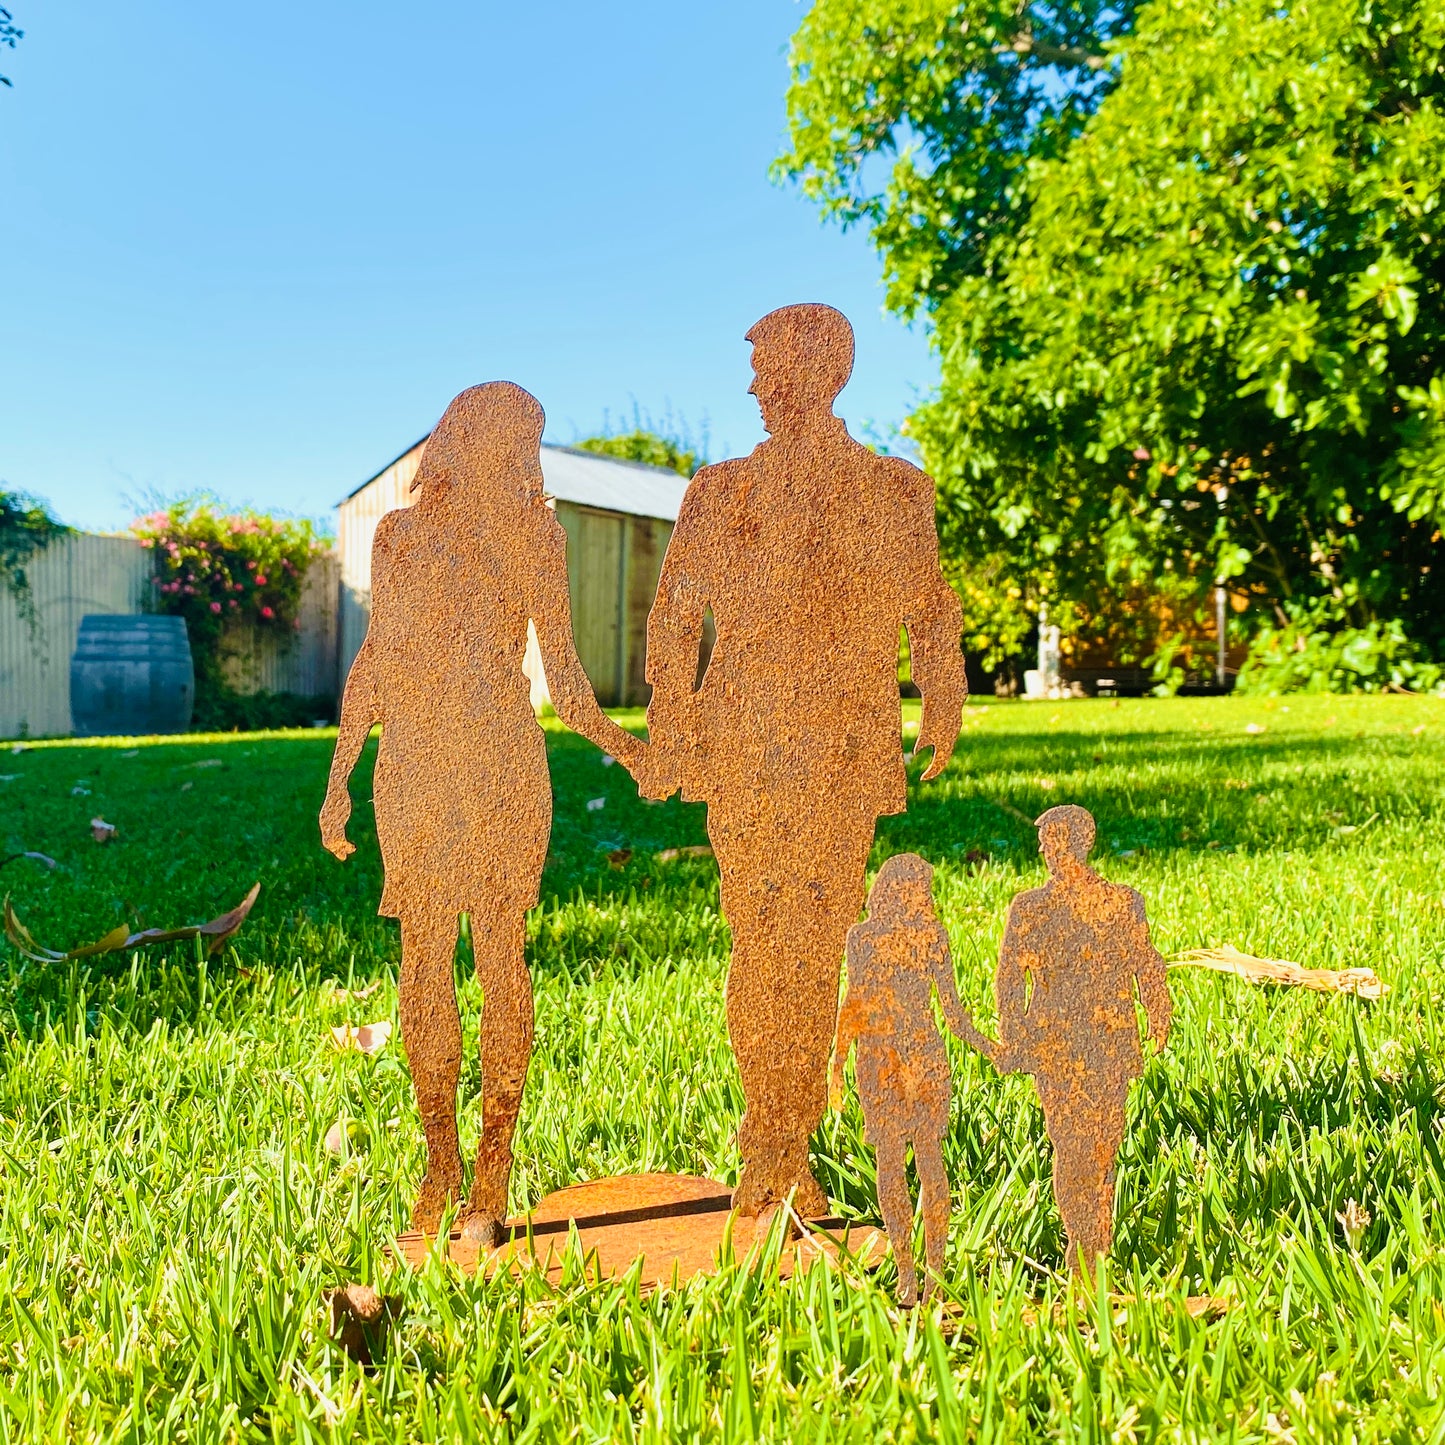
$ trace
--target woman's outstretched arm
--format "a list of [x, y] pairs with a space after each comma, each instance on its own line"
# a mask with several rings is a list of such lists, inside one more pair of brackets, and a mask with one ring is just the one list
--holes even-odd
[[345, 835], [351, 809], [349, 780], [373, 724], [380, 720], [375, 694], [373, 650], [369, 633], [350, 668], [343, 694], [337, 740], [333, 755], [326, 796], [320, 815], [320, 823], [323, 845], [343, 862], [355, 849]]
[[546, 680], [553, 707], [565, 725], [616, 757], [633, 773], [643, 757], [644, 744], [613, 721], [601, 709], [577, 654], [573, 632], [567, 576], [565, 531], [549, 510], [538, 521], [536, 543], [528, 560], [529, 574], [525, 585], [530, 615], [536, 632]]

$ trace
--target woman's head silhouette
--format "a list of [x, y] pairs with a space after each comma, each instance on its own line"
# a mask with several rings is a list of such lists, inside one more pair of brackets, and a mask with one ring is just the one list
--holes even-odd
[[527, 391], [511, 382], [491, 382], [466, 389], [453, 400], [427, 441], [411, 491], [427, 496], [430, 491], [465, 488], [473, 505], [485, 506], [490, 502], [540, 500], [542, 488], [539, 453], [546, 418], [541, 404]]

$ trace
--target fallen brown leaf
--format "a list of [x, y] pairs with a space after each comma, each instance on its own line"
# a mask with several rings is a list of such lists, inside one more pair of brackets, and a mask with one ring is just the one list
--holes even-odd
[[1253, 957], [1229, 946], [1215, 949], [1199, 949], [1187, 951], [1171, 962], [1172, 967], [1195, 966], [1233, 975], [1252, 983], [1302, 987], [1312, 991], [1350, 993], [1365, 999], [1379, 999], [1388, 989], [1371, 968], [1355, 968], [1336, 970], [1308, 968], [1289, 961]]
[[99, 817], [93, 817], [90, 823], [91, 833], [95, 842], [99, 844], [106, 844], [118, 835], [118, 827]]
[[16, 915], [8, 895], [4, 901], [3, 911], [5, 935], [21, 954], [35, 962], [56, 963], [121, 950], [128, 950], [154, 943], [164, 943], [199, 938], [207, 940], [207, 954], [214, 955], [243, 924], [258, 896], [260, 885], [258, 881], [236, 908], [204, 924], [170, 929], [150, 929], [132, 933], [127, 925], [121, 924], [97, 941], [64, 952], [48, 949], [38, 944]]
[[369, 1055], [378, 1053], [387, 1046], [394, 1026], [390, 1020], [382, 1020], [374, 1023], [357, 1026], [349, 1024], [334, 1026], [330, 1030], [335, 1047], [344, 1051], [356, 1051]]
[[633, 856], [633, 850], [627, 846], [610, 851], [607, 856], [610, 866], [619, 869], [625, 866]]

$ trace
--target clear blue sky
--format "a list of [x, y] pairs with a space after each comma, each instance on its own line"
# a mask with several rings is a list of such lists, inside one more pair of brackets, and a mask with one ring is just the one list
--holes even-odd
[[532, 4], [429, 0], [403, 7], [321, 0], [273, 8], [187, 3], [6, 0], [27, 36], [0, 64], [15, 84], [0, 104], [0, 483], [46, 496], [68, 522], [104, 529], [129, 520], [125, 496], [209, 488], [232, 500], [317, 515], [426, 431], [464, 385], [505, 377], [532, 389], [547, 407], [549, 440], [569, 442], [640, 406], [709, 426], [713, 456], [745, 450], [761, 437], [742, 332], [780, 303], [818, 299], [841, 307], [858, 328], [859, 364], [839, 407], [856, 430], [893, 428], [936, 375], [925, 337], [883, 314], [878, 262], [865, 235], [823, 225], [809, 201], [766, 176], [783, 134], [787, 41], [807, 8], [790, 0], [685, 0]]

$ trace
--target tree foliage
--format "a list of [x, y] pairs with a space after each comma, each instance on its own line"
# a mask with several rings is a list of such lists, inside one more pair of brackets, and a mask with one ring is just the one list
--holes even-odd
[[[23, 38], [24, 32], [14, 24], [12, 12], [0, 6], [0, 46], [4, 46], [14, 49], [18, 41]], [[9, 88], [13, 83], [5, 76], [0, 74], [0, 83]]]
[[57, 539], [70, 534], [72, 529], [59, 521], [44, 501], [24, 493], [0, 490], [0, 583], [12, 596], [20, 613], [33, 633], [38, 623], [27, 568], [31, 559]]
[[604, 412], [602, 432], [575, 442], [577, 448], [625, 460], [660, 467], [690, 478], [707, 462], [707, 430], [704, 424], [701, 437], [695, 436], [684, 418], [675, 417], [669, 407], [656, 419], [634, 401], [630, 415], [622, 426], [614, 425], [611, 415]]
[[1131, 25], [1138, 0], [1066, 0], [1057, 4], [1024, 0], [816, 0], [794, 38], [791, 54], [794, 79], [787, 96], [791, 148], [777, 163], [777, 173], [797, 179], [830, 216], [845, 224], [867, 223], [884, 259], [890, 305], [904, 316], [938, 304], [966, 279], [991, 272], [994, 236], [1018, 225], [1028, 212], [1032, 163], [1059, 156], [1081, 131], [1114, 81], [1117, 69], [1108, 46]]
[[620, 433], [584, 438], [575, 444], [580, 449], [620, 459], [668, 469], [690, 479], [702, 464], [696, 450], [687, 448], [682, 442], [643, 428]]
[[[1024, 163], [1026, 203], [979, 242], [981, 262], [934, 296], [915, 278], [910, 289], [931, 306], [943, 371], [939, 396], [913, 419], [913, 433], [940, 481], [946, 544], [977, 593], [974, 645], [1007, 650], [1041, 602], [1075, 627], [1158, 633], [1161, 617], [1180, 630], [1220, 577], [1276, 624], [1368, 628], [1393, 618], [1414, 643], [1445, 654], [1445, 300], [1440, 207], [1445, 145], [1445, 9], [1398, 0], [1153, 0], [1137, 12], [1132, 33], [1109, 43], [1111, 85], [1053, 154], [1034, 150]], [[892, 101], [868, 120], [873, 150], [919, 127], [912, 112]], [[833, 173], [816, 161], [803, 180], [847, 171], [864, 153], [855, 133], [837, 132]], [[931, 83], [963, 108], [987, 77], [980, 68]], [[832, 72], [800, 71], [796, 87], [837, 93], [861, 61]], [[883, 220], [901, 227], [921, 211], [898, 192], [881, 205]], [[956, 174], [984, 164], [955, 159], [932, 174]], [[868, 10], [894, 15], [897, 0], [875, 0]]]
[[155, 556], [156, 610], [185, 619], [196, 671], [197, 725], [221, 725], [234, 700], [224, 674], [223, 655], [228, 635], [240, 624], [275, 632], [287, 639], [299, 628], [302, 591], [310, 564], [326, 547], [310, 520], [282, 519], [249, 510], [235, 512], [207, 498], [191, 496], [135, 520], [130, 529]]

